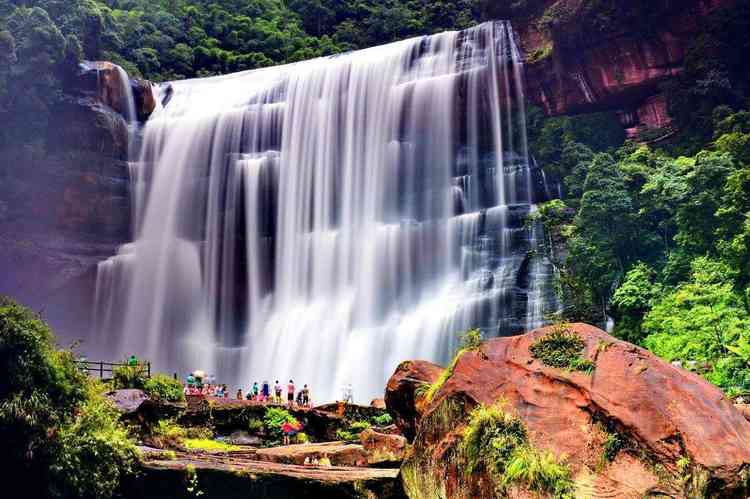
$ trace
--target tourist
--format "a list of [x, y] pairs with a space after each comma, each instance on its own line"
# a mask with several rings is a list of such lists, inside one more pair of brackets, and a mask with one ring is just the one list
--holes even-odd
[[128, 365], [131, 367], [136, 367], [138, 364], [137, 358], [135, 355], [131, 355], [128, 360]]
[[297, 394], [296, 398], [296, 402], [297, 406], [302, 407], [303, 405], [303, 393], [301, 389]]
[[236, 395], [236, 399], [239, 400], [243, 400], [242, 390], [240, 387], [237, 391]]
[[288, 389], [288, 394], [287, 401], [288, 399], [288, 404], [290, 407], [294, 405], [294, 400], [295, 388], [293, 380], [290, 379], [287, 389]]
[[343, 399], [345, 403], [349, 404], [353, 404], [353, 390], [351, 382], [344, 387], [343, 395]]
[[225, 399], [228, 398], [229, 394], [228, 388], [226, 384], [225, 383], [222, 387], [223, 396]]
[[191, 387], [195, 384], [195, 379], [192, 373], [191, 373], [187, 376], [186, 381], [188, 386]]
[[302, 405], [306, 407], [310, 407], [310, 396], [309, 389], [307, 384], [305, 384], [302, 391]]
[[215, 397], [219, 398], [223, 397], [223, 386], [221, 385], [217, 385], [214, 394]]
[[292, 437], [297, 435], [303, 428], [302, 424], [298, 422], [294, 423], [287, 422], [283, 423], [281, 428], [283, 435], [283, 445], [290, 445]]
[[262, 401], [264, 402], [268, 402], [270, 398], [270, 387], [269, 383], [266, 379], [263, 383], [262, 388]]
[[253, 398], [254, 400], [258, 400], [259, 394], [259, 385], [257, 381], [253, 383], [252, 391], [253, 393]]
[[279, 382], [280, 381], [276, 380], [274, 389], [275, 393], [275, 402], [279, 404], [283, 403], [282, 402], [282, 387]]

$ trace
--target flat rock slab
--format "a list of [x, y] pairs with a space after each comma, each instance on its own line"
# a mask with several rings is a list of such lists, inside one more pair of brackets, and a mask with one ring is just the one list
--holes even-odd
[[125, 495], [130, 498], [157, 499], [170, 499], [184, 495], [189, 467], [195, 471], [198, 489], [203, 492], [203, 499], [228, 499], [254, 497], [266, 499], [364, 499], [376, 497], [380, 499], [405, 499], [398, 470], [337, 466], [325, 467], [275, 463], [233, 456], [222, 456], [177, 452], [175, 459], [147, 459], [142, 463], [143, 473], [139, 479]]
[[260, 449], [256, 453], [256, 458], [260, 461], [289, 464], [303, 465], [306, 459], [317, 459], [328, 458], [333, 466], [368, 466], [368, 455], [363, 446], [355, 444], [349, 444], [342, 442], [327, 442], [325, 443], [303, 444]]

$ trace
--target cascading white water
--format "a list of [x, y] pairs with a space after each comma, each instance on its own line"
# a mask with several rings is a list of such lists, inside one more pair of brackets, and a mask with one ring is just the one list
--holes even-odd
[[549, 274], [528, 255], [532, 238], [523, 221], [543, 189], [527, 155], [522, 59], [508, 22], [498, 22], [327, 58], [214, 78], [171, 83], [170, 97], [145, 126], [142, 149], [133, 173], [135, 242], [123, 246], [118, 255], [100, 264], [97, 291], [97, 335], [119, 354], [136, 353], [166, 370], [208, 369], [227, 383], [246, 385], [253, 380], [293, 378], [298, 384], [309, 383], [316, 401], [335, 399], [343, 383], [352, 383], [358, 400], [380, 395], [385, 381], [399, 361], [416, 357], [445, 362], [455, 348], [459, 332], [479, 326], [487, 336], [512, 334], [540, 321], [545, 310], [554, 305], [543, 290], [549, 286]]

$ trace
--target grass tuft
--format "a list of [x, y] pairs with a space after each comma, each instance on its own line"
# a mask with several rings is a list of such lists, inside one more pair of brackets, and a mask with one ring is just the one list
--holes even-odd
[[460, 448], [466, 464], [466, 474], [469, 475], [481, 469], [488, 473], [497, 487], [497, 493], [504, 497], [509, 487], [520, 486], [541, 495], [549, 495], [556, 498], [572, 498], [575, 487], [570, 469], [550, 452], [542, 452], [529, 445], [527, 430], [520, 419], [504, 410], [504, 404], [500, 403], [492, 406], [480, 406], [473, 410]]
[[[428, 403], [431, 402], [434, 396], [453, 374], [457, 364], [462, 355], [469, 350], [461, 349], [457, 353], [448, 367], [444, 369], [436, 381], [428, 386], [424, 391], [424, 395], [425, 399]], [[419, 386], [418, 390], [422, 388]]]
[[505, 473], [502, 479], [502, 487], [506, 488], [515, 485], [520, 485], [540, 495], [547, 494], [555, 498], [563, 499], [572, 498], [575, 488], [570, 469], [562, 463], [550, 452], [543, 452], [528, 446], [521, 446], [514, 450], [505, 468]]
[[575, 333], [570, 331], [565, 323], [556, 325], [553, 330], [533, 343], [530, 347], [530, 351], [533, 357], [549, 367], [565, 369], [582, 372], [591, 376], [596, 366], [595, 362], [582, 357], [585, 346], [584, 341]]

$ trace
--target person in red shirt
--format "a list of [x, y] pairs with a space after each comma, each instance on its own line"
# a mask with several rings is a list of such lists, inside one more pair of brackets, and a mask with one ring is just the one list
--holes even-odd
[[291, 423], [287, 421], [282, 424], [281, 428], [283, 435], [283, 445], [290, 445], [291, 441], [291, 438], [301, 431], [303, 425], [299, 422]]

